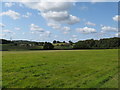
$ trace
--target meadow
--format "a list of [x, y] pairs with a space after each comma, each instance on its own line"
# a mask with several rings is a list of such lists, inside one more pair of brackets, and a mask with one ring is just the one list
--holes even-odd
[[3, 80], [2, 85], [3, 83], [3, 88], [118, 88], [118, 50], [116, 49], [102, 49], [100, 50], [55, 50], [35, 51], [3, 51], [2, 56], [2, 73], [3, 77], [2, 78]]

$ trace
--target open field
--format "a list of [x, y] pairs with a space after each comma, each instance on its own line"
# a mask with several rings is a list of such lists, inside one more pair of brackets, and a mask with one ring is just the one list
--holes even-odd
[[3, 58], [2, 63], [3, 73], [3, 88], [117, 88], [118, 86], [118, 74], [117, 76], [118, 70], [118, 50], [116, 49], [111, 49], [107, 50], [103, 49], [105, 50], [67, 50], [69, 51], [64, 50], [58, 51], [60, 50], [52, 51], [7, 51], [3, 51]]

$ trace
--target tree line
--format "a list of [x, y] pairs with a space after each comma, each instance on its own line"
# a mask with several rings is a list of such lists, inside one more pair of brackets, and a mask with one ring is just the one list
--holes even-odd
[[92, 39], [88, 40], [80, 41], [76, 42], [73, 48], [76, 49], [106, 49], [119, 48], [120, 46], [120, 38], [119, 37], [115, 37], [113, 38], [109, 38], [97, 40]]
[[[60, 42], [62, 41], [58, 41], [54, 40], [52, 43], [48, 42], [43, 42], [27, 41], [19, 40], [13, 41], [2, 39], [0, 39], [0, 44], [2, 44], [3, 48], [3, 50], [5, 46], [8, 45], [9, 45], [9, 49], [11, 47], [17, 47], [15, 48], [23, 47], [27, 47], [27, 49], [32, 49], [32, 50], [36, 49], [40, 49], [40, 48], [39, 47], [41, 46], [43, 50], [47, 50], [60, 49], [107, 49], [120, 48], [120, 38], [118, 37], [114, 37], [112, 38], [106, 38], [98, 40], [91, 39], [87, 40], [81, 40], [77, 42], [73, 43], [72, 41], [67, 42], [65, 41]], [[29, 47], [31, 48], [28, 48]]]

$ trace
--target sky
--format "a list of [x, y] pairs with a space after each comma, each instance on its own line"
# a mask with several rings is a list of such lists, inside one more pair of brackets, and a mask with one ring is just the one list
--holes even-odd
[[41, 41], [47, 41], [51, 42], [54, 40], [64, 41], [68, 41], [70, 40], [74, 42], [81, 40], [92, 39], [108, 38], [112, 37], [116, 37], [120, 34], [118, 31], [118, 22], [120, 21], [120, 17], [118, 14], [118, 3], [116, 2], [66, 2], [2, 2], [0, 5], [2, 7], [0, 11], [0, 27], [2, 28], [2, 32], [0, 32], [0, 37], [4, 39], [13, 40], [22, 40]]

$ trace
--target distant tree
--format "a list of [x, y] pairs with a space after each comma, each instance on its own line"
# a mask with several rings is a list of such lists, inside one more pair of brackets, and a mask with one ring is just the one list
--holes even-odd
[[40, 44], [37, 42], [35, 42], [34, 45], [37, 46]]
[[66, 43], [64, 40], [63, 43]]
[[14, 43], [14, 46], [17, 46], [17, 43]]
[[[70, 43], [61, 43], [60, 41], [56, 41], [55, 39], [54, 43], [56, 43], [55, 48], [57, 47], [57, 49], [109, 49], [116, 48], [120, 48], [120, 38], [118, 37], [114, 37], [112, 38], [106, 38], [98, 40], [91, 39], [87, 40], [79, 41], [75, 43], [74, 43], [71, 41], [68, 42]], [[21, 40], [17, 40], [9, 41], [11, 40], [0, 39], [0, 44], [9, 44], [11, 46], [17, 46], [21, 48], [26, 47], [42, 46], [44, 47], [42, 48], [47, 50], [50, 49], [54, 49], [54, 47], [51, 43], [47, 42], [39, 42], [31, 41]], [[11, 48], [10, 46], [9, 48]]]
[[44, 46], [43, 44], [43, 49], [48, 50], [54, 49], [54, 47], [51, 43], [47, 42], [45, 42]]
[[7, 44], [14, 43], [12, 41], [3, 39], [0, 39], [0, 44]]
[[80, 41], [76, 42], [74, 46], [72, 47], [75, 49], [106, 49], [115, 48], [119, 48], [120, 46], [120, 38], [119, 37], [115, 37], [113, 38], [105, 38], [107, 39], [103, 38], [105, 39], [95, 40], [92, 39], [88, 40]]
[[54, 44], [58, 42], [56, 41], [55, 39], [53, 42]]
[[62, 43], [60, 41], [56, 41], [56, 43]]
[[70, 40], [69, 43], [71, 45], [74, 43]]
[[89, 48], [87, 44], [83, 41], [79, 41], [76, 43], [75, 44], [73, 47], [75, 49], [85, 49]]
[[38, 42], [39, 47], [40, 46], [43, 46], [44, 44], [44, 42]]

